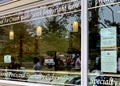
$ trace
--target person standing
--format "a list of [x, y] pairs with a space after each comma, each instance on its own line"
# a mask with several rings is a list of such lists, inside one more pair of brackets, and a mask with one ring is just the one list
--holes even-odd
[[96, 62], [94, 68], [96, 70], [101, 70], [101, 57], [99, 56], [97, 57], [96, 58]]
[[75, 69], [76, 71], [80, 71], [81, 67], [81, 65], [80, 56], [78, 56], [75, 62]]
[[67, 66], [67, 67], [68, 72], [71, 68], [72, 57], [68, 56], [67, 56], [66, 60]]
[[33, 69], [37, 71], [38, 70], [40, 70], [40, 63], [38, 58], [36, 57], [34, 57], [34, 64]]

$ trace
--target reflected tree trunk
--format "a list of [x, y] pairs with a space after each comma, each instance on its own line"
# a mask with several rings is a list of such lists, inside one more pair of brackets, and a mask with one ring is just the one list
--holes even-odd
[[38, 55], [38, 38], [39, 37], [35, 36], [35, 40], [34, 47], [34, 53], [37, 58]]
[[20, 46], [19, 54], [19, 58], [20, 64], [22, 64], [23, 52], [23, 35], [24, 34], [20, 33], [20, 41], [19, 45], [20, 43], [19, 48]]
[[72, 32], [70, 32], [69, 43], [69, 48], [73, 48], [73, 44], [72, 37]]

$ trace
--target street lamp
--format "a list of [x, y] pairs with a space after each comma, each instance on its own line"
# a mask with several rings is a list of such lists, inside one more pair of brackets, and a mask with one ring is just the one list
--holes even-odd
[[37, 56], [38, 52], [38, 36], [39, 38], [42, 34], [42, 27], [40, 26], [39, 25], [36, 29], [35, 42], [35, 49], [34, 47], [35, 51], [35, 56]]
[[9, 39], [12, 40], [14, 39], [14, 31], [12, 30], [10, 30], [9, 35]]
[[42, 34], [42, 27], [40, 26], [39, 25], [36, 29], [36, 36], [41, 36]]
[[73, 35], [76, 35], [73, 33], [78, 33], [78, 28], [79, 24], [78, 26], [78, 21], [74, 21], [72, 25], [72, 31], [70, 33], [69, 46], [69, 50], [67, 51], [71, 53], [74, 52], [73, 47]]
[[78, 23], [79, 22], [75, 21], [73, 23], [73, 32], [78, 32]]

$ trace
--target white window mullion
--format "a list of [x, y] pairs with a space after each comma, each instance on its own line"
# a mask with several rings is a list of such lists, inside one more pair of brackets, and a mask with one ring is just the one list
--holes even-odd
[[88, 20], [87, 22], [88, 18], [87, 7], [88, 2], [87, 1], [89, 0], [81, 0], [81, 86], [88, 86], [88, 77], [87, 79], [88, 71]]

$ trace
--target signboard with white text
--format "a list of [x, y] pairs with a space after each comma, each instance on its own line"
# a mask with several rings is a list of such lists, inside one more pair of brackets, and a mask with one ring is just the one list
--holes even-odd
[[81, 4], [80, 1], [76, 0], [71, 1], [67, 2], [67, 1], [63, 3], [52, 5], [42, 6], [29, 9], [22, 11], [20, 11], [13, 13], [2, 16], [0, 16], [0, 26], [11, 25], [9, 24], [24, 22], [29, 21], [33, 21], [35, 20], [44, 18], [48, 17], [52, 16], [50, 17], [57, 15], [63, 15], [68, 13], [79, 12], [80, 12], [81, 8]]

